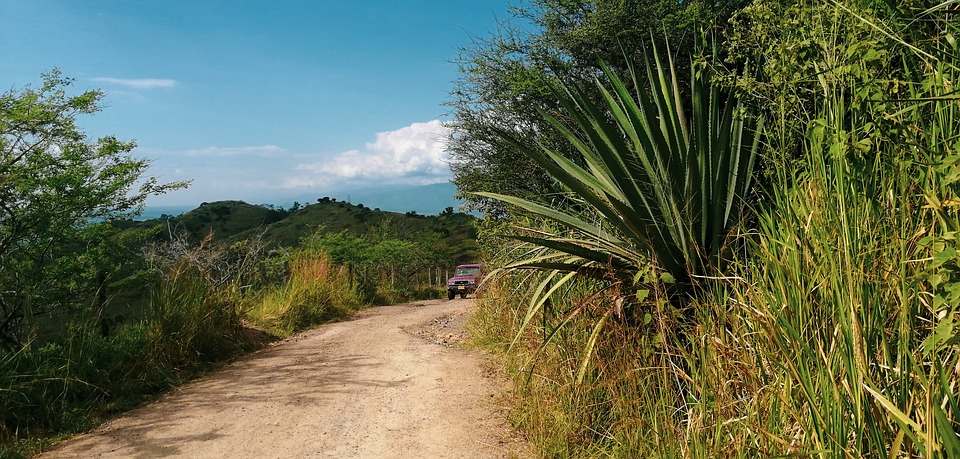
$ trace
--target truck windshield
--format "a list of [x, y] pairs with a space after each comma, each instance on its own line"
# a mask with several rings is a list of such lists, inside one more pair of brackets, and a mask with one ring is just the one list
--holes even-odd
[[479, 275], [480, 271], [480, 267], [458, 267], [455, 272], [455, 276], [474, 276]]

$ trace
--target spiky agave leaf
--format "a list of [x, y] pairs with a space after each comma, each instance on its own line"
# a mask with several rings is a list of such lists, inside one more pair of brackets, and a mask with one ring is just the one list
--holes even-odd
[[[526, 148], [507, 131], [501, 131], [499, 136], [527, 155], [599, 217], [600, 224], [592, 224], [566, 210], [553, 208], [524, 199], [492, 193], [477, 194], [510, 203], [540, 217], [561, 224], [570, 234], [523, 241], [564, 253], [581, 262], [567, 265], [596, 269], [604, 259], [609, 270], [635, 272], [652, 258], [676, 279], [684, 281], [719, 267], [720, 249], [740, 211], [742, 201], [749, 188], [758, 145], [760, 127], [742, 115], [736, 100], [711, 83], [706, 72], [692, 73], [691, 115], [689, 123], [680, 98], [679, 84], [671, 61], [664, 65], [654, 49], [654, 62], [645, 61], [645, 81], [631, 64], [632, 91], [606, 64], [601, 65], [607, 82], [595, 81], [601, 97], [597, 102], [576, 84], [562, 84], [554, 89], [565, 118], [571, 120], [569, 126], [548, 112], [541, 115], [562, 134], [581, 156], [574, 161], [544, 146], [537, 149]], [[528, 268], [534, 264], [518, 262]]]

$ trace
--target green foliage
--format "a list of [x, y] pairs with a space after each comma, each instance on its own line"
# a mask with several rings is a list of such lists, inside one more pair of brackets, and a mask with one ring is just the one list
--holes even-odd
[[[604, 68], [612, 90], [597, 83], [606, 103], [595, 105], [581, 88], [566, 85], [557, 94], [565, 110], [556, 116], [543, 113], [576, 149], [580, 156], [573, 161], [547, 147], [526, 150], [518, 140], [513, 143], [573, 195], [576, 203], [588, 210], [587, 217], [596, 215], [597, 223], [591, 223], [576, 215], [515, 197], [489, 193], [481, 195], [508, 202], [565, 227], [570, 233], [517, 237], [521, 240], [559, 253], [554, 256], [545, 255], [515, 263], [512, 267], [553, 269], [632, 281], [652, 259], [680, 283], [708, 273], [720, 266], [722, 245], [732, 224], [736, 221], [749, 188], [759, 137], [750, 119], [738, 114], [737, 102], [710, 84], [705, 74], [693, 76], [691, 122], [687, 122], [674, 68], [664, 66], [656, 55], [656, 65], [647, 64], [645, 82], [632, 72], [634, 88], [651, 88], [651, 96], [644, 91], [633, 92], [608, 68]], [[504, 130], [501, 134], [510, 142], [514, 135]], [[557, 118], [573, 119], [571, 128]]]
[[447, 265], [450, 261], [446, 259], [443, 252], [433, 247], [430, 240], [424, 241], [414, 241], [393, 238], [390, 231], [385, 226], [379, 237], [362, 238], [345, 231], [334, 233], [320, 231], [304, 239], [301, 244], [302, 249], [328, 254], [332, 261], [348, 268], [348, 280], [350, 287], [355, 285], [362, 301], [380, 304], [390, 304], [413, 298], [401, 292], [412, 292], [418, 287], [417, 283], [429, 285], [432, 281], [427, 271], [427, 281], [423, 282], [422, 270]]
[[40, 89], [26, 88], [0, 94], [0, 285], [4, 286], [0, 299], [0, 346], [13, 350], [24, 337], [22, 326], [24, 318], [48, 311], [79, 306], [75, 300], [101, 287], [86, 281], [98, 271], [108, 270], [115, 261], [102, 257], [115, 246], [106, 221], [138, 213], [146, 197], [181, 187], [183, 183], [159, 184], [154, 178], [144, 177], [149, 162], [129, 155], [135, 144], [106, 137], [91, 142], [76, 126], [76, 116], [98, 112], [102, 92], [90, 91], [74, 96], [66, 94], [71, 81], [55, 71], [45, 75]]
[[911, 51], [912, 44], [905, 46], [879, 24], [897, 23], [897, 36], [912, 43], [921, 44], [940, 34], [938, 23], [930, 20], [910, 21], [904, 19], [917, 15], [912, 2], [887, 3], [878, 9], [876, 2], [864, 1], [843, 2], [819, 1], [810, 3], [761, 0], [754, 2], [732, 18], [726, 46], [728, 62], [732, 67], [725, 79], [760, 114], [766, 116], [769, 148], [760, 163], [769, 179], [783, 166], [802, 161], [809, 122], [829, 107], [838, 82], [856, 82], [856, 88], [840, 89], [854, 91], [847, 103], [873, 128], [872, 135], [907, 128], [892, 115], [895, 101], [911, 97], [909, 86], [925, 77], [913, 73], [927, 65], [920, 60], [921, 54]]
[[246, 315], [252, 320], [279, 336], [288, 335], [308, 327], [348, 315], [360, 307], [362, 303], [357, 291], [350, 287], [346, 267], [332, 265], [330, 256], [309, 248], [305, 248], [293, 254], [288, 261], [289, 277], [283, 284], [268, 289], [250, 308]]
[[[590, 296], [591, 284], [510, 273], [490, 280], [476, 325], [483, 340], [507, 351], [509, 369], [520, 389], [516, 420], [547, 457], [956, 457], [960, 452], [960, 373], [960, 326], [958, 178], [960, 174], [960, 102], [955, 84], [960, 74], [955, 0], [910, 11], [914, 4], [757, 2], [742, 15], [731, 48], [745, 59], [733, 79], [751, 108], [772, 120], [762, 156], [767, 163], [765, 189], [749, 212], [754, 225], [740, 250], [730, 254], [726, 281], [710, 283], [688, 306], [695, 320], [678, 323], [675, 310], [654, 291], [643, 304], [642, 326], [607, 319], [603, 334], [595, 333], [620, 292]], [[541, 223], [526, 226], [548, 235], [557, 229]]]
[[324, 233], [318, 232], [305, 238], [302, 243], [302, 247], [308, 250], [321, 251], [327, 254], [333, 262], [343, 264], [350, 263], [361, 264], [366, 263], [369, 250], [369, 243], [365, 240], [346, 231], [342, 231], [337, 233]]
[[[559, 106], [550, 88], [560, 76], [586, 88], [601, 71], [596, 62], [603, 60], [619, 72], [628, 69], [623, 50], [639, 53], [654, 38], [661, 44], [669, 41], [680, 54], [691, 54], [702, 29], [723, 27], [726, 18], [747, 2], [736, 0], [719, 2], [655, 0], [603, 0], [599, 1], [535, 0], [513, 9], [509, 18], [500, 24], [500, 31], [489, 38], [477, 40], [474, 46], [461, 50], [459, 61], [460, 77], [448, 103], [454, 113], [452, 138], [449, 144], [453, 157], [454, 182], [471, 207], [491, 215], [504, 216], [502, 203], [467, 193], [494, 192], [534, 200], [557, 191], [551, 179], [540, 171], [536, 164], [510, 144], [501, 142], [497, 130], [515, 130], [526, 148], [546, 145], [562, 154], [575, 153], [557, 133], [538, 115], [538, 110], [554, 110]], [[680, 77], [686, 87], [688, 70], [682, 67]], [[600, 93], [590, 92], [591, 99], [600, 102]]]

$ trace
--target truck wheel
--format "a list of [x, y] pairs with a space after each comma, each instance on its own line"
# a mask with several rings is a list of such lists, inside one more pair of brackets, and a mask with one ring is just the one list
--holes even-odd
[[456, 295], [455, 292], [451, 291], [448, 291], [448, 300], [452, 300], [454, 299]]

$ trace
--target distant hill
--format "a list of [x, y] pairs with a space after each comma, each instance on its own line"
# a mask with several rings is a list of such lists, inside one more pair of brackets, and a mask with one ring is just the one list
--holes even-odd
[[157, 219], [166, 216], [178, 216], [193, 209], [196, 205], [189, 205], [171, 206], [147, 206], [135, 219], [139, 221]]
[[163, 226], [163, 238], [170, 229], [197, 243], [212, 231], [214, 242], [233, 242], [261, 235], [266, 243], [276, 247], [295, 247], [303, 237], [320, 230], [327, 232], [347, 231], [358, 236], [383, 235], [398, 239], [428, 241], [441, 251], [449, 254], [452, 263], [475, 261], [477, 256], [476, 233], [473, 216], [448, 210], [437, 215], [423, 215], [413, 211], [402, 213], [372, 209], [362, 204], [352, 204], [325, 196], [313, 204], [296, 209], [283, 209], [270, 206], [253, 205], [240, 201], [224, 201], [205, 203], [179, 216], [154, 219], [136, 223], [140, 227]]
[[253, 228], [263, 228], [280, 221], [289, 216], [286, 211], [248, 204], [242, 201], [220, 201], [211, 203], [203, 203], [197, 208], [176, 217], [161, 219], [147, 220], [145, 224], [153, 224], [159, 221], [170, 223], [169, 227], [181, 233], [188, 235], [191, 240], [198, 242], [210, 232], [214, 232], [214, 240], [224, 240], [240, 234], [248, 233]]

